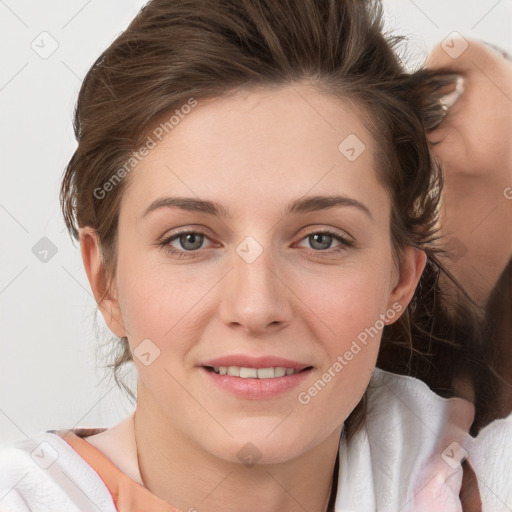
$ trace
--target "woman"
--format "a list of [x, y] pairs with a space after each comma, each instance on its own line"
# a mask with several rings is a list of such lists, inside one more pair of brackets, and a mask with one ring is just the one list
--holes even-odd
[[[469, 444], [469, 458], [475, 470], [480, 491], [487, 510], [506, 510], [511, 504], [503, 497], [510, 494], [509, 472], [502, 470], [512, 464], [512, 203], [512, 145], [512, 57], [502, 50], [480, 41], [467, 40], [467, 50], [458, 58], [452, 60], [440, 46], [434, 49], [427, 65], [441, 73], [457, 73], [463, 86], [459, 88], [461, 94], [450, 94], [452, 106], [444, 121], [428, 135], [434, 156], [442, 161], [446, 176], [441, 221], [443, 237], [450, 251], [445, 257], [446, 264], [468, 292], [471, 299], [479, 306], [478, 313], [482, 320], [483, 333], [479, 345], [473, 347], [473, 354], [480, 353], [483, 365], [475, 370], [471, 381], [462, 382], [459, 391], [471, 395], [476, 409], [475, 418], [470, 431], [475, 438]], [[466, 301], [463, 296], [458, 295], [451, 282], [443, 279], [443, 288], [458, 296], [456, 301]], [[495, 460], [495, 469], [488, 472], [489, 460]]]
[[[398, 363], [435, 368], [427, 347], [440, 348], [445, 365], [465, 352], [455, 338], [458, 326], [445, 315], [438, 293], [439, 264], [435, 246], [441, 177], [430, 156], [423, 125], [441, 114], [430, 93], [447, 81], [423, 70], [407, 75], [393, 49], [398, 40], [382, 36], [382, 13], [377, 2], [252, 1], [222, 2], [152, 0], [96, 62], [84, 80], [76, 108], [75, 129], [79, 145], [66, 170], [61, 195], [64, 215], [71, 234], [80, 241], [84, 264], [95, 298], [110, 329], [120, 340], [121, 352], [114, 369], [132, 359], [138, 371], [137, 411], [113, 429], [50, 431], [3, 456], [4, 501], [14, 510], [25, 510], [23, 502], [52, 509], [153, 510], [310, 510], [440, 510], [459, 510], [464, 438], [474, 416], [471, 402], [458, 398], [441, 398], [419, 380], [374, 369], [378, 357], [385, 369]], [[453, 372], [435, 377], [435, 385], [453, 397]], [[429, 461], [436, 470], [424, 483]], [[470, 365], [462, 364], [459, 374], [468, 376]]]
[[[476, 383], [477, 419], [473, 429], [475, 433], [495, 419], [507, 417], [512, 411], [512, 354], [511, 350], [512, 324], [512, 148], [512, 58], [503, 51], [478, 41], [469, 40], [467, 50], [456, 60], [452, 59], [438, 46], [434, 50], [427, 65], [441, 72], [457, 73], [465, 83], [464, 90], [441, 125], [429, 134], [433, 155], [442, 161], [446, 176], [441, 222], [442, 230], [452, 249], [445, 262], [479, 307], [479, 314], [485, 321], [485, 334], [482, 347], [483, 356], [494, 370], [487, 379], [483, 377]], [[448, 280], [444, 285], [446, 289], [455, 291]]]

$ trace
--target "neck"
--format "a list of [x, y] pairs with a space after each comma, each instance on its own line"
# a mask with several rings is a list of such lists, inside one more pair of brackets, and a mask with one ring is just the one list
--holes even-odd
[[[208, 453], [182, 433], [175, 430], [156, 413], [143, 407], [139, 403], [134, 415], [134, 430], [137, 449], [140, 474], [145, 487], [155, 495], [184, 512], [198, 510], [202, 512], [237, 512], [241, 509], [247, 512], [259, 512], [262, 508], [262, 497], [264, 497], [265, 511], [294, 512], [302, 509], [311, 512], [326, 512], [331, 494], [332, 483], [342, 426], [338, 428], [321, 444], [291, 460], [276, 464], [256, 464], [252, 466], [226, 461]], [[332, 484], [337, 487], [337, 481]]]

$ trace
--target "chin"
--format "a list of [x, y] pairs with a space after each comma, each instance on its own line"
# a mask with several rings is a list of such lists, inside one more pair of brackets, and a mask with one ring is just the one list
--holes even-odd
[[299, 435], [293, 435], [283, 427], [279, 433], [274, 429], [279, 422], [274, 422], [272, 428], [263, 431], [247, 430], [242, 436], [233, 432], [233, 439], [224, 437], [219, 445], [204, 447], [215, 456], [230, 463], [241, 463], [250, 468], [255, 464], [274, 464], [283, 463], [294, 459], [318, 444], [306, 439], [303, 432]]

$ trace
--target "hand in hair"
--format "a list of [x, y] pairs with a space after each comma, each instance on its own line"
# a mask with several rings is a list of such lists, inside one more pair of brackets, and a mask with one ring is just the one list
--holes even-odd
[[[506, 417], [512, 410], [512, 348], [510, 342], [512, 334], [512, 91], [512, 57], [490, 45], [477, 41], [468, 40], [469, 46], [457, 59], [452, 59], [439, 45], [433, 50], [428, 63], [429, 67], [440, 71], [460, 74], [464, 81], [464, 90], [439, 126], [428, 134], [432, 152], [443, 163], [445, 182], [442, 205], [441, 228], [446, 247], [451, 253], [451, 258], [444, 262], [479, 306], [483, 329], [482, 346], [478, 349], [485, 367], [490, 368], [490, 372], [473, 372], [473, 399], [476, 409], [475, 432], [496, 419]], [[441, 285], [447, 290], [454, 290], [452, 283], [441, 276]], [[457, 385], [467, 391], [471, 386], [459, 379]]]
[[467, 39], [468, 48], [455, 60], [439, 45], [435, 47], [426, 66], [437, 70], [460, 74], [463, 78], [463, 92], [450, 109], [442, 124], [428, 134], [433, 155], [441, 160], [445, 173], [445, 184], [441, 217], [442, 234], [452, 258], [446, 263], [478, 305], [483, 308], [512, 254], [512, 58], [502, 51], [482, 42]]

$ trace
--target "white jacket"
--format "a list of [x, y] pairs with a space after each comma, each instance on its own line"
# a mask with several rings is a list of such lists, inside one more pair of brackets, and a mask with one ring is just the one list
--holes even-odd
[[[458, 497], [462, 479], [461, 459], [468, 457], [477, 476], [484, 512], [510, 512], [512, 505], [512, 417], [489, 424], [475, 440], [467, 433], [474, 411], [472, 404], [459, 398], [444, 399], [435, 394], [422, 382], [411, 377], [399, 376], [376, 368], [368, 390], [368, 414], [364, 426], [348, 443], [343, 435], [340, 444], [340, 463], [335, 512], [462, 512]], [[0, 512], [117, 512], [110, 493], [97, 473], [59, 435], [43, 432], [29, 439], [16, 442], [0, 450]]]

